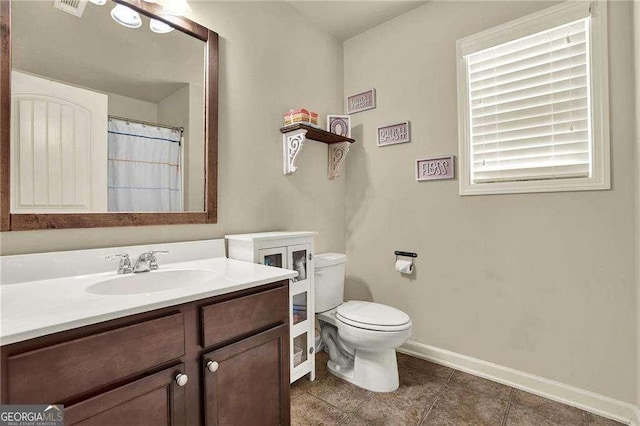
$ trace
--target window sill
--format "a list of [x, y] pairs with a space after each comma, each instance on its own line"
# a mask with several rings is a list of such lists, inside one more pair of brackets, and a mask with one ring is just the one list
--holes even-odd
[[461, 180], [459, 193], [461, 196], [478, 195], [512, 194], [527, 193], [563, 192], [576, 191], [586, 191], [611, 190], [611, 184], [609, 179], [601, 180], [597, 180], [593, 178], [586, 178], [582, 179], [573, 179], [565, 181], [553, 181], [555, 180], [541, 181], [507, 182], [495, 183], [467, 184]]

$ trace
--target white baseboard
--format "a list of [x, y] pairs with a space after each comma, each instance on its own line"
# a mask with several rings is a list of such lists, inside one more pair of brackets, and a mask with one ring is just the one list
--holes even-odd
[[636, 406], [634, 412], [635, 410], [635, 418], [631, 423], [632, 426], [640, 426], [640, 407]]
[[409, 340], [397, 350], [397, 351], [485, 378], [571, 406], [620, 422], [634, 426], [640, 426], [640, 407], [602, 395], [524, 372], [446, 350]]

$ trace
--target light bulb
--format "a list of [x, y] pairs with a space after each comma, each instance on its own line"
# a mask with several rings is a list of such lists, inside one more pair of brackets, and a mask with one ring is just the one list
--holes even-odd
[[138, 28], [142, 25], [142, 21], [140, 15], [135, 11], [123, 5], [119, 4], [112, 9], [111, 14], [112, 18], [118, 23], [126, 27], [131, 28]]
[[187, 0], [165, 0], [163, 7], [163, 13], [170, 15], [181, 16], [191, 13], [191, 8], [187, 2]]
[[155, 33], [163, 34], [168, 33], [174, 30], [175, 29], [171, 26], [159, 20], [153, 19], [151, 19], [149, 25], [150, 29]]

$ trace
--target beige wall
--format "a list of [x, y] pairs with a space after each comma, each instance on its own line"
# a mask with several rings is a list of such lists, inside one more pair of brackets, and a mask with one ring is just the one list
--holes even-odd
[[635, 185], [636, 183], [635, 204], [636, 236], [636, 317], [637, 347], [636, 372], [637, 376], [636, 383], [636, 404], [640, 406], [640, 258], [640, 171], [640, 85], [640, 3], [636, 2], [633, 7], [634, 43], [635, 75], [635, 88], [636, 102], [635, 107], [636, 119], [635, 160], [636, 164]]
[[[326, 176], [327, 148], [323, 143], [307, 142], [299, 158], [299, 170], [292, 176], [283, 176], [280, 127], [283, 112], [291, 108], [303, 106], [317, 110], [321, 115], [342, 111], [342, 46], [332, 37], [314, 28], [287, 4], [268, 2], [192, 2], [193, 19], [219, 33], [220, 41], [219, 194], [219, 225], [164, 226], [125, 228], [13, 232], [1, 233], [0, 254], [9, 254], [213, 238], [222, 237], [226, 233], [272, 230], [316, 230], [320, 232], [316, 245], [317, 250], [345, 251], [345, 201], [346, 181], [344, 177], [329, 182]], [[308, 52], [303, 59], [297, 55]]]
[[184, 211], [203, 211], [205, 207], [204, 189], [205, 183], [203, 169], [205, 167], [203, 154], [205, 149], [204, 142], [204, 89], [202, 85], [196, 85], [188, 83], [178, 90], [161, 101], [158, 105], [158, 119], [160, 123], [184, 128], [183, 137], [185, 141], [184, 157], [183, 161], [184, 167]]
[[[415, 158], [457, 153], [456, 40], [549, 6], [541, 2], [433, 2], [344, 42], [345, 94], [373, 87], [377, 89], [377, 109], [352, 116], [356, 141], [347, 160], [347, 297], [368, 298], [404, 309], [414, 320], [414, 341], [461, 353], [627, 401], [634, 401], [636, 359], [634, 259], [635, 248], [633, 191], [634, 117], [631, 2], [610, 3], [610, 76], [613, 191], [460, 197], [457, 180], [415, 183], [413, 167]], [[411, 120], [412, 143], [376, 148], [376, 125]], [[416, 273], [408, 279], [393, 270], [394, 249], [418, 252]]]
[[136, 120], [152, 122], [158, 122], [158, 105], [153, 103], [112, 93], [106, 93], [108, 96], [108, 114], [116, 116]]

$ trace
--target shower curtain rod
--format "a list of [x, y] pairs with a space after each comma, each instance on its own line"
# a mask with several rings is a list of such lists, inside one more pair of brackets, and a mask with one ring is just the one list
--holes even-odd
[[185, 132], [183, 127], [177, 127], [159, 124], [159, 123], [148, 122], [146, 121], [138, 120], [112, 115], [108, 115], [109, 120], [110, 119], [114, 119], [126, 122], [130, 122], [135, 123], [146, 125], [152, 127], [157, 127], [175, 130], [177, 130], [181, 132]]

